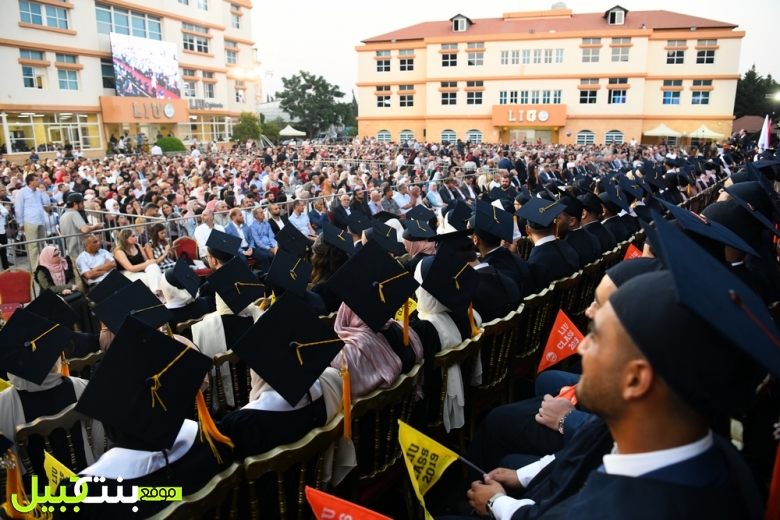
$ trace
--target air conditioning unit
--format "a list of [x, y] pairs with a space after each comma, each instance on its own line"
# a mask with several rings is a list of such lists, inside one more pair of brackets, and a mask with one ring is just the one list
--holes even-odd
[[535, 34], [535, 30], [534, 29], [530, 29], [529, 32], [529, 34]]

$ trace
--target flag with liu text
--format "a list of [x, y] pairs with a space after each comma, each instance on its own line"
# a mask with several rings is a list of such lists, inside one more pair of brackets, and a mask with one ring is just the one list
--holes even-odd
[[630, 244], [625, 255], [623, 260], [628, 260], [636, 258], [642, 257], [642, 251], [634, 245]]
[[306, 485], [305, 491], [307, 499], [312, 509], [317, 520], [345, 520], [349, 519], [354, 520], [391, 520], [390, 518], [347, 501], [307, 486]]
[[548, 340], [537, 372], [539, 373], [575, 353], [579, 344], [584, 338], [582, 334], [563, 311], [559, 309], [552, 331]]

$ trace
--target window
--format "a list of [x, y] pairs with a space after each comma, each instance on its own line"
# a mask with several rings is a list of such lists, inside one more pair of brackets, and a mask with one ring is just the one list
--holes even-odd
[[530, 62], [530, 50], [523, 50], [522, 53], [522, 64], [529, 64]]
[[183, 81], [184, 91], [184, 97], [188, 97], [192, 98], [197, 96], [195, 82], [191, 81], [185, 81], [184, 83]]
[[706, 39], [702, 40], [698, 40], [697, 42], [697, 46], [713, 46], [717, 45], [717, 40], [715, 39]]
[[500, 64], [503, 65], [508, 65], [509, 63], [509, 51], [501, 51], [500, 56]]
[[663, 105], [680, 105], [680, 91], [664, 91], [663, 94]]
[[675, 136], [667, 136], [666, 139], [667, 146], [677, 146], [677, 142], [678, 138]]
[[237, 14], [231, 13], [231, 24], [232, 28], [239, 29], [240, 29], [241, 22], [240, 24], [241, 16]]
[[667, 42], [667, 46], [670, 47], [682, 47], [687, 45], [687, 41], [685, 40], [668, 40]]
[[536, 64], [540, 64], [541, 62], [541, 55], [542, 51], [539, 49], [537, 49], [533, 51], [533, 63]]
[[482, 133], [481, 131], [472, 129], [473, 130], [469, 130], [466, 134], [466, 138], [467, 142], [474, 143], [481, 143], [482, 141]]
[[391, 105], [390, 96], [377, 96], [377, 107], [380, 108], [389, 108]]
[[56, 62], [65, 63], [69, 63], [73, 64], [77, 63], [77, 59], [75, 55], [59, 54], [58, 52], [55, 56]]
[[440, 141], [444, 144], [448, 144], [457, 142], [457, 136], [455, 132], [451, 130], [444, 130], [440, 135]]
[[589, 145], [595, 143], [595, 134], [591, 131], [587, 130], [583, 130], [578, 132], [576, 138], [576, 144], [581, 145]]
[[677, 87], [682, 86], [682, 80], [664, 80], [663, 82], [663, 86], [672, 86]]
[[237, 52], [235, 51], [230, 50], [226, 50], [226, 63], [229, 64], [237, 64]]
[[47, 5], [43, 5], [33, 2], [19, 0], [19, 6], [21, 22], [31, 24], [51, 27], [63, 29], [68, 29], [67, 9]]
[[209, 39], [189, 34], [183, 34], [183, 45], [184, 49], [204, 53], [208, 53], [209, 49]]
[[[202, 74], [203, 78], [209, 79], [213, 79], [214, 77], [214, 73], [212, 72], [203, 71]], [[238, 82], [237, 80], [236, 84], [242, 84], [243, 86], [243, 82]]]
[[458, 44], [454, 43], [449, 43], [451, 44], [442, 44], [441, 47], [442, 50], [449, 50], [458, 49]]
[[564, 51], [563, 49], [556, 49], [555, 52], [555, 64], [559, 64], [563, 63]]
[[610, 85], [621, 84], [627, 84], [628, 82], [627, 78], [609, 78], [608, 82]]
[[390, 92], [390, 86], [384, 85], [386, 86], [378, 86], [376, 87], [376, 91], [381, 92]]
[[547, 64], [553, 63], [552, 62], [553, 50], [551, 49], [545, 49], [544, 52], [544, 63]]
[[47, 89], [46, 70], [43, 68], [28, 66], [22, 66], [23, 80], [24, 88], [43, 89]]
[[468, 55], [468, 66], [482, 66], [484, 61], [484, 52], [469, 52]]
[[390, 60], [379, 60], [375, 63], [377, 63], [377, 72], [390, 72]]
[[400, 98], [400, 107], [413, 107], [414, 105], [414, 95], [401, 95]]
[[445, 67], [453, 67], [457, 66], [457, 54], [442, 54], [442, 66]]
[[512, 65], [516, 65], [520, 63], [520, 51], [514, 50], [516, 51], [512, 51], [511, 58], [511, 63]]
[[226, 48], [237, 49], [238, 47], [237, 43], [232, 41], [226, 40], [224, 40], [224, 45]]
[[441, 82], [441, 88], [457, 88], [457, 82]]
[[401, 59], [400, 62], [400, 71], [413, 71], [414, 69], [414, 59]]
[[[245, 82], [243, 81], [236, 80], [235, 82], [235, 86], [237, 87], [241, 86], [245, 86]], [[213, 73], [208, 73], [211, 74]]]
[[714, 64], [715, 50], [701, 50], [697, 52], [697, 57], [696, 64]]
[[385, 130], [382, 130], [377, 133], [377, 140], [380, 142], [390, 142], [391, 140], [391, 135], [389, 131]]
[[400, 91], [409, 91], [414, 90], [414, 85], [400, 85], [399, 88]]
[[457, 92], [442, 92], [441, 95], [441, 105], [456, 105], [457, 99]]
[[195, 76], [196, 74], [194, 69], [182, 69], [182, 75], [185, 76]]
[[684, 64], [684, 60], [685, 52], [684, 50], [667, 50], [667, 55], [666, 64]]
[[600, 45], [601, 43], [601, 38], [583, 38], [582, 40], [582, 44], [585, 45]]
[[599, 79], [597, 78], [584, 78], [580, 80], [580, 84], [585, 85], [595, 85], [599, 84]]
[[188, 23], [182, 23], [182, 28], [191, 31], [204, 34], [208, 34], [210, 30], [206, 27], [192, 24]]
[[712, 80], [693, 80], [693, 86], [712, 86]]
[[178, 0], [178, 3], [185, 5], [189, 5], [189, 0]]
[[518, 100], [518, 92], [516, 91], [510, 91], [510, 103], [513, 104], [517, 104]]
[[533, 90], [532, 92], [531, 90], [531, 104], [539, 104], [539, 92], [541, 92], [537, 90]]
[[453, 31], [456, 32], [465, 32], [467, 27], [466, 19], [459, 18], [454, 20], [453, 21]]
[[562, 100], [562, 91], [560, 90], [556, 90], [554, 91], [553, 92], [553, 104], [561, 104]]
[[204, 97], [207, 98], [215, 98], [214, 85], [213, 83], [204, 83], [203, 88], [204, 86]]
[[500, 91], [499, 94], [499, 104], [502, 105], [506, 105], [507, 103], [507, 92], [505, 91]]
[[483, 93], [481, 92], [467, 92], [467, 105], [481, 105], [482, 101]]
[[240, 89], [235, 89], [235, 101], [238, 103], [242, 103], [242, 105], [245, 101], [244, 94], [244, 90]]
[[40, 60], [44, 60], [44, 56], [43, 52], [20, 49], [20, 57], [23, 59]]
[[520, 91], [520, 104], [524, 104], [522, 105], [528, 104], [529, 94], [528, 96], [528, 91]]
[[600, 48], [583, 48], [582, 61], [584, 63], [595, 63], [599, 62], [599, 54]]
[[[133, 35], [160, 41], [162, 40], [161, 27], [161, 20], [159, 17], [147, 15], [137, 12], [129, 12], [128, 10], [102, 4], [95, 3], [98, 33], [107, 34], [114, 32], [127, 35], [131, 35], [131, 27]], [[193, 30], [202, 29], [198, 32], [208, 33], [208, 29], [187, 24], [182, 24], [183, 28]]]
[[485, 43], [483, 42], [472, 42], [467, 44], [467, 48], [472, 49], [480, 49], [485, 47]]
[[69, 70], [58, 70], [59, 90], [78, 90], [77, 72]]
[[605, 139], [605, 144], [621, 144], [624, 142], [624, 138], [623, 133], [617, 130], [612, 130], [607, 133]]
[[208, 10], [208, 0], [197, 0], [197, 5], [199, 9], [204, 10]]
[[376, 51], [376, 56], [379, 57], [388, 57], [390, 56], [390, 52], [389, 50], [386, 50], [382, 51]]
[[629, 37], [624, 37], [622, 38], [612, 38], [612, 44], [630, 44], [631, 42], [631, 38]]
[[629, 62], [629, 54], [630, 48], [626, 47], [617, 47], [612, 49], [612, 62]]
[[400, 142], [404, 142], [415, 139], [414, 134], [412, 131], [407, 129], [400, 132], [399, 137]]
[[544, 90], [546, 91], [542, 91], [542, 104], [550, 104], [551, 96], [551, 91], [549, 90]]
[[414, 55], [415, 53], [414, 49], [401, 49], [403, 50], [399, 50], [399, 55], [402, 56], [407, 56]]
[[580, 90], [580, 104], [597, 104], [597, 96], [598, 90]]
[[710, 91], [696, 91], [692, 93], [692, 104], [697, 105], [709, 105]]
[[626, 104], [626, 90], [609, 90], [608, 103], [610, 104]]
[[103, 88], [110, 89], [115, 89], [115, 78], [112, 59], [108, 58], [101, 58], [101, 69]]
[[625, 12], [620, 10], [610, 11], [608, 17], [608, 21], [609, 25], [624, 25], [624, 20]]
[[484, 82], [480, 80], [481, 81], [467, 81], [467, 87], [482, 87], [484, 86]]

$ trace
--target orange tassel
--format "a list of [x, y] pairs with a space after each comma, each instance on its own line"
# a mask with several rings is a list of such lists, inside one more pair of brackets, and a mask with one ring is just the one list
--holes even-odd
[[407, 299], [404, 304], [403, 309], [403, 340], [404, 346], [409, 347], [409, 304]]
[[66, 377], [70, 376], [68, 361], [64, 352], [63, 351], [62, 356], [61, 374]]
[[351, 440], [351, 394], [350, 377], [343, 348], [341, 352], [342, 363], [342, 367], [340, 375], [342, 378], [342, 406], [344, 417], [344, 431], [343, 435], [346, 440]]
[[777, 449], [773, 472], [765, 514], [765, 520], [777, 520], [780, 516], [780, 449]]
[[689, 198], [691, 195], [691, 187], [689, 184], [687, 187], [687, 194]]
[[31, 515], [36, 512], [40, 513], [39, 508], [26, 514], [17, 511], [13, 505], [12, 498], [15, 494], [18, 505], [29, 505], [29, 500], [25, 491], [18, 465], [18, 461], [9, 449], [4, 455], [6, 468], [6, 502], [4, 505], [5, 510], [8, 517], [17, 520], [24, 520], [28, 515], [33, 516]]
[[558, 239], [559, 239], [559, 219], [556, 218], [555, 223], [555, 238]]
[[479, 334], [479, 330], [476, 326], [476, 325], [473, 313], [473, 305], [470, 303], [468, 310], [469, 324], [470, 322], [471, 330], [471, 336], [472, 338]]
[[201, 442], [205, 439], [209, 445], [218, 463], [222, 463], [221, 457], [214, 443], [215, 440], [234, 448], [234, 445], [230, 439], [219, 432], [210, 415], [206, 405], [202, 391], [198, 390], [196, 398], [197, 405], [200, 436]]

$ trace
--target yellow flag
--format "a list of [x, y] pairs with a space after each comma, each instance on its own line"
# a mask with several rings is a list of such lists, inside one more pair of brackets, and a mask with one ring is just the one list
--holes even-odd
[[[399, 440], [404, 456], [405, 463], [410, 476], [413, 487], [421, 505], [425, 508], [423, 496], [438, 480], [446, 469], [459, 458], [457, 454], [399, 420]], [[425, 516], [426, 520], [434, 519], [425, 509]]]
[[0, 391], [2, 391], [10, 387], [11, 385], [10, 383], [5, 380], [1, 379], [0, 380]]
[[48, 452], [44, 452], [45, 459], [44, 460], [44, 468], [49, 480], [49, 487], [53, 495], [55, 493], [59, 484], [63, 480], [68, 480], [71, 476], [76, 476], [72, 471], [50, 454]]
[[[410, 316], [417, 308], [417, 302], [410, 297], [408, 300], [409, 308], [408, 312]], [[402, 322], [404, 318], [404, 310], [403, 306], [395, 313], [395, 320]]]

